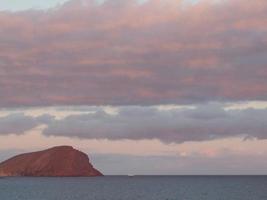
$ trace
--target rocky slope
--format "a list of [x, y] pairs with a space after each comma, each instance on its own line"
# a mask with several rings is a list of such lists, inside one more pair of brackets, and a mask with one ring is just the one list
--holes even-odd
[[22, 154], [9, 159], [1, 163], [0, 164], [0, 176], [29, 176], [38, 177], [42, 176], [53, 177], [77, 177], [86, 176], [84, 177], [93, 176], [102, 176], [101, 172], [97, 170], [90, 164], [88, 156], [84, 153], [77, 150], [69, 146], [61, 146], [55, 147], [42, 151], [30, 153]]

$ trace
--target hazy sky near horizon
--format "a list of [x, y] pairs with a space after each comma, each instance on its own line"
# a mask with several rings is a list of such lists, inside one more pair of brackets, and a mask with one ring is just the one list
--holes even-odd
[[88, 153], [95, 166], [106, 174], [267, 174], [267, 18], [267, 2], [260, 0], [200, 0], [196, 1], [178, 0], [149, 0], [145, 1], [121, 0], [96, 1], [92, 0], [0, 1], [0, 161], [18, 153], [33, 151], [58, 145], [71, 145]]
[[[69, 1], [70, 0], [48, 0], [44, 1], [36, 0], [23, 0], [25, 1], [17, 0], [8, 1], [4, 0], [0, 0], [0, 10], [12, 11], [14, 12], [19, 11], [23, 11], [31, 9], [43, 10], [52, 9], [60, 6], [65, 3]], [[96, 3], [101, 4], [108, 0], [95, 0]], [[186, 2], [191, 3], [195, 3], [200, 0], [185, 0]], [[138, 3], [144, 3], [149, 0], [137, 0]], [[83, 1], [85, 2], [87, 0]]]

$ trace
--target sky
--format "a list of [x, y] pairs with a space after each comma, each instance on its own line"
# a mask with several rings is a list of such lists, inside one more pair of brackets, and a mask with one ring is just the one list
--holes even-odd
[[0, 1], [0, 162], [19, 153], [39, 150], [60, 145], [70, 145], [87, 153], [95, 167], [106, 175], [135, 174], [164, 174], [168, 175], [203, 174], [267, 174], [267, 9], [267, 2], [260, 0], [200, 0], [196, 1], [176, 0], [149, 0], [145, 1], [125, 0], [116, 0], [96, 1], [92, 0]]

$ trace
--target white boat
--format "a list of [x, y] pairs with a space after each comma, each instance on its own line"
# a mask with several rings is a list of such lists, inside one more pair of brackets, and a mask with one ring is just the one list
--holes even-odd
[[128, 177], [134, 177], [134, 175], [132, 174], [128, 174]]

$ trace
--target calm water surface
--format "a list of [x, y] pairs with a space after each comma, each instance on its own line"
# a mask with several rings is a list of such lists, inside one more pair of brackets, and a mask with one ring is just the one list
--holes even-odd
[[139, 176], [133, 177], [111, 176], [105, 177], [83, 178], [0, 178], [0, 200], [267, 200], [267, 176]]

